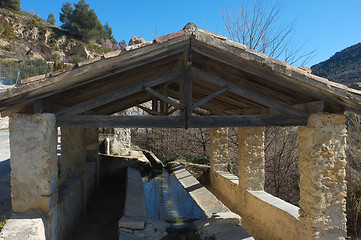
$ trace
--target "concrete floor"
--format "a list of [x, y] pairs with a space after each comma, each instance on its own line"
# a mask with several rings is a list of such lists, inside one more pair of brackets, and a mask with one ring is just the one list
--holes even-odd
[[0, 130], [0, 220], [1, 220], [3, 216], [9, 217], [10, 216], [12, 211], [11, 204], [11, 196], [10, 173], [10, 158], [9, 135], [9, 131], [7, 130]]

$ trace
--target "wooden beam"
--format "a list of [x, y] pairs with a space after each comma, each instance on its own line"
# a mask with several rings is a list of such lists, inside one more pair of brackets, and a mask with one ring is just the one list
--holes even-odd
[[190, 71], [191, 68], [192, 67], [188, 66], [183, 68], [181, 77], [180, 82], [179, 94], [180, 96], [180, 102], [183, 107], [183, 109], [181, 109], [181, 113], [185, 118], [185, 127], [187, 130], [188, 126], [188, 122], [189, 116], [193, 115], [192, 114], [192, 108], [191, 110], [192, 101], [192, 79]]
[[217, 96], [225, 91], [229, 89], [230, 88], [226, 85], [222, 87], [218, 90], [214, 92], [200, 100], [196, 103], [191, 106], [191, 109], [194, 110], [196, 108], [201, 106]]
[[139, 104], [137, 104], [136, 107], [137, 107], [148, 113], [148, 114], [157, 116], [161, 113], [158, 112], [143, 106]]
[[44, 113], [44, 107], [43, 100], [39, 99], [35, 99], [33, 102], [33, 112], [36, 113]]
[[80, 103], [66, 109], [60, 111], [55, 114], [58, 116], [73, 115], [82, 113], [109, 103], [131, 95], [144, 90], [144, 84], [146, 83], [148, 87], [152, 87], [164, 83], [177, 77], [180, 73], [179, 69], [176, 69], [162, 74], [145, 80], [139, 83], [134, 84], [128, 87], [119, 89], [91, 99], [87, 101]]
[[181, 108], [183, 107], [174, 101], [163, 95], [149, 87], [145, 87], [145, 90], [154, 96], [155, 96], [161, 100], [179, 109], [183, 109]]
[[298, 110], [287, 104], [259, 93], [236, 84], [214, 75], [205, 72], [196, 68], [192, 67], [191, 72], [192, 76], [200, 79], [214, 85], [221, 87], [225, 85], [229, 86], [229, 91], [260, 104], [276, 110], [280, 112], [285, 114], [296, 115], [302, 116], [307, 115], [305, 112]]
[[[92, 115], [77, 115], [75, 116], [71, 116], [57, 117], [57, 125], [61, 127], [106, 127], [129, 128], [184, 128], [185, 116], [136, 116]], [[210, 116], [189, 116], [188, 123], [188, 128], [202, 128], [225, 127], [249, 127], [272, 126], [303, 126], [307, 124], [307, 116], [277, 115], [241, 115], [235, 116], [214, 115]]]

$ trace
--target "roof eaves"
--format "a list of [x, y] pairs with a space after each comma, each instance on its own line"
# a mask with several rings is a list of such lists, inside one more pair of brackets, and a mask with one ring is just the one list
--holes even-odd
[[291, 80], [291, 79], [295, 80], [299, 83], [313, 87], [315, 87], [323, 91], [336, 94], [344, 98], [349, 99], [358, 104], [361, 104], [361, 91], [359, 90], [349, 88], [346, 86], [312, 74], [306, 70], [289, 65], [285, 62], [280, 60], [269, 57], [264, 54], [248, 48], [244, 45], [240, 43], [229, 40], [219, 35], [210, 33], [203, 30], [198, 30], [195, 36], [196, 41], [198, 41], [213, 48], [221, 50], [244, 60], [248, 62], [257, 64], [259, 66], [265, 67], [276, 73], [284, 76]]

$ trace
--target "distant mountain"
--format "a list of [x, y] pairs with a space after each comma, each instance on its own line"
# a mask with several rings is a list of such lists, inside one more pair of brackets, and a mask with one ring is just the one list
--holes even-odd
[[361, 42], [345, 49], [335, 54], [329, 59], [325, 61], [315, 65], [311, 67], [312, 73], [319, 76], [324, 77], [330, 80], [348, 85], [350, 85], [355, 82], [361, 82]]

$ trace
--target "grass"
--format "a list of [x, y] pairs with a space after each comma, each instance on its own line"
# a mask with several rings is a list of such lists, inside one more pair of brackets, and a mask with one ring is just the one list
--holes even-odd
[[3, 216], [0, 222], [0, 231], [1, 231], [5, 224], [7, 220], [8, 219], [4, 216]]

